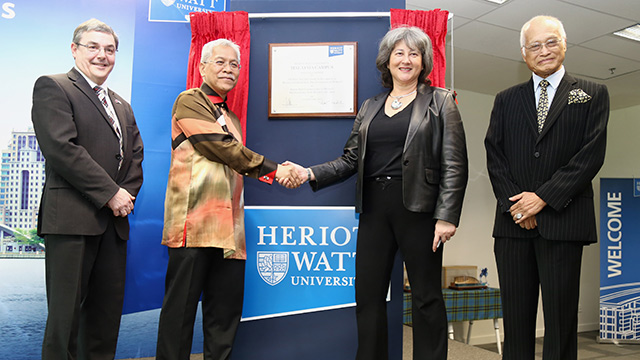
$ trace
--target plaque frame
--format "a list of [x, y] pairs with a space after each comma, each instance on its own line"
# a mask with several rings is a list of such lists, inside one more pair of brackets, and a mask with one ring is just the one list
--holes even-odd
[[[357, 63], [357, 42], [319, 42], [315, 43], [269, 43], [269, 54], [268, 103], [269, 118], [316, 118], [321, 117], [334, 118], [355, 117], [357, 113]], [[317, 79], [327, 79], [327, 84], [317, 84]], [[324, 52], [327, 56], [318, 56], [318, 52]], [[298, 82], [293, 85], [286, 85], [292, 82]], [[322, 77], [322, 70], [327, 76]], [[319, 94], [327, 92], [325, 96]]]

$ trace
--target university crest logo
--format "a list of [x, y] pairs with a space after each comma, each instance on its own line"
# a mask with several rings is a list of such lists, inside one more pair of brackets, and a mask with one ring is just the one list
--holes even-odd
[[164, 5], [168, 7], [173, 5], [175, 2], [175, 0], [161, 0], [161, 1]]
[[288, 271], [289, 263], [289, 252], [279, 252], [275, 251], [271, 252], [265, 251], [257, 251], [257, 269], [262, 279], [268, 284], [272, 286], [276, 285], [284, 279]]

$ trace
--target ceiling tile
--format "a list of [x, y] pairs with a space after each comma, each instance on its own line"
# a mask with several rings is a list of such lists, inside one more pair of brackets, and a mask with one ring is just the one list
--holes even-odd
[[640, 60], [640, 42], [612, 35], [608, 35], [580, 44], [580, 46], [594, 50], [609, 53], [613, 55], [620, 56], [632, 60]]
[[474, 19], [498, 8], [498, 5], [479, 0], [451, 0], [447, 1], [439, 0], [406, 0], [406, 8], [409, 9], [426, 10], [437, 9], [437, 8], [451, 12], [456, 16], [460, 16], [471, 19]]
[[598, 37], [605, 33], [609, 33], [633, 24], [631, 21], [602, 13], [556, 0], [538, 0], [534, 1], [524, 0], [512, 0], [496, 10], [481, 17], [477, 20], [501, 26], [519, 31], [524, 23], [534, 16], [542, 14], [555, 16], [563, 22], [569, 42], [578, 44]]
[[561, 0], [561, 1], [593, 10], [631, 20], [636, 22], [640, 21], [640, 1], [634, 0], [605, 0], [607, 1], [599, 0]]
[[453, 35], [453, 46], [494, 56], [501, 57], [513, 60], [521, 60], [519, 45], [519, 32], [501, 27], [474, 21], [466, 24], [455, 31]]
[[[579, 74], [596, 79], [604, 80], [619, 76], [636, 71], [640, 70], [640, 62], [635, 61], [577, 46], [568, 49], [564, 63], [567, 71], [575, 74]], [[611, 68], [615, 68], [613, 75], [610, 70]]]
[[448, 27], [448, 32], [450, 32], [451, 28], [451, 24], [453, 24], [453, 27], [454, 31], [456, 30], [465, 24], [466, 24], [472, 20], [459, 16], [455, 15], [449, 20]]

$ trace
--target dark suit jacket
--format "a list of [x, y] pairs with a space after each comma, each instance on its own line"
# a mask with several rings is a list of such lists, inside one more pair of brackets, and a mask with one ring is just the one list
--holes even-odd
[[[535, 96], [532, 79], [501, 92], [496, 97], [485, 141], [488, 171], [497, 201], [496, 213], [493, 236], [519, 238], [533, 237], [539, 234], [545, 239], [597, 242], [592, 186], [591, 182], [603, 164], [606, 144], [606, 130], [609, 114], [609, 98], [606, 86], [564, 75], [556, 92], [541, 134], [537, 132]], [[515, 224], [508, 210], [512, 204], [508, 198], [524, 191], [534, 192], [548, 204], [536, 217], [538, 225], [535, 230], [526, 230]], [[569, 103], [570, 91], [583, 91], [592, 98], [585, 102]]]
[[[415, 212], [434, 212], [434, 219], [440, 219], [458, 225], [468, 177], [468, 169], [465, 134], [460, 116], [452, 93], [444, 89], [419, 84], [402, 155], [403, 204], [409, 210]], [[311, 167], [317, 181], [310, 183], [314, 191], [339, 181], [344, 180], [357, 172], [356, 197], [356, 212], [362, 212], [362, 200], [364, 165], [364, 159], [366, 155], [368, 129], [374, 117], [383, 106], [389, 94], [388, 90], [364, 101], [357, 115], [350, 135], [344, 147], [344, 154], [335, 160]]]
[[41, 77], [34, 83], [32, 119], [39, 145], [46, 160], [46, 179], [43, 191], [38, 219], [38, 233], [42, 235], [48, 234], [71, 235], [99, 235], [105, 231], [109, 218], [113, 219], [119, 238], [128, 239], [129, 225], [127, 218], [115, 217], [106, 204], [121, 187], [136, 197], [142, 183], [143, 144], [130, 105], [112, 90], [108, 91], [122, 130], [124, 153], [124, 159], [119, 171], [119, 140], [98, 97], [82, 75], [75, 68], [67, 73]]

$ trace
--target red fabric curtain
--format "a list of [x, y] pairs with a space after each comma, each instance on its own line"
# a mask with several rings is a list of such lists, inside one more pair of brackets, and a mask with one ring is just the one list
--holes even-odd
[[445, 87], [446, 60], [445, 49], [448, 16], [450, 12], [436, 9], [430, 11], [395, 9], [390, 9], [390, 16], [391, 28], [403, 26], [414, 26], [423, 30], [431, 39], [433, 48], [434, 66], [429, 78], [433, 86], [441, 87]]
[[187, 81], [187, 88], [200, 87], [202, 83], [199, 68], [202, 47], [209, 42], [221, 38], [225, 38], [239, 44], [241, 56], [240, 58], [241, 68], [238, 81], [234, 89], [227, 94], [227, 103], [229, 107], [241, 120], [243, 139], [246, 139], [246, 119], [248, 99], [249, 81], [250, 37], [250, 30], [248, 12], [239, 11], [235, 12], [202, 12], [190, 13], [190, 19], [192, 35], [191, 46], [189, 55]]

